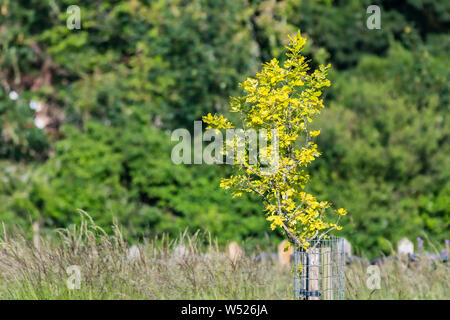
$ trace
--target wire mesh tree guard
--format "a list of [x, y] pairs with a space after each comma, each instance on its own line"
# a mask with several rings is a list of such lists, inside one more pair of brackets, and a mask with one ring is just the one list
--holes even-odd
[[344, 238], [331, 236], [326, 239], [317, 239], [309, 241], [310, 245], [307, 251], [301, 247], [296, 246], [294, 253], [295, 268], [294, 271], [294, 295], [295, 299], [313, 300], [344, 300]]

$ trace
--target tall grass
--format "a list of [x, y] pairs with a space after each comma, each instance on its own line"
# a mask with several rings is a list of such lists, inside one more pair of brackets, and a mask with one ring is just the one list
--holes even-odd
[[[255, 254], [246, 254], [237, 262], [231, 261], [224, 252], [208, 234], [197, 233], [193, 235], [182, 234], [175, 241], [164, 236], [140, 243], [131, 257], [129, 244], [123, 240], [119, 227], [115, 226], [113, 235], [108, 235], [86, 216], [80, 226], [55, 231], [55, 237], [40, 238], [38, 243], [28, 240], [18, 231], [10, 233], [4, 230], [0, 238], [0, 299], [292, 299], [293, 276], [289, 268], [282, 267], [272, 260], [257, 260]], [[411, 264], [399, 258], [380, 265], [381, 277], [381, 290], [370, 291], [366, 286], [368, 261], [362, 260], [346, 267], [346, 299], [450, 299], [448, 265], [438, 262], [432, 262], [424, 259]], [[79, 266], [81, 271], [81, 289], [68, 289], [67, 282], [69, 276], [66, 270], [71, 265]]]

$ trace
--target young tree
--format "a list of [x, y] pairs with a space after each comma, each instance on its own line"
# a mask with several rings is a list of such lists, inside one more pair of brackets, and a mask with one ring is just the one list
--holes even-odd
[[[260, 196], [265, 204], [266, 219], [271, 222], [271, 229], [281, 228], [291, 242], [307, 250], [310, 240], [325, 237], [333, 229], [342, 229], [338, 224], [340, 216], [348, 213], [342, 208], [331, 211], [331, 204], [326, 201], [319, 201], [312, 195], [303, 190], [310, 177], [304, 170], [320, 154], [312, 139], [320, 134], [320, 130], [314, 131], [310, 130], [310, 124], [324, 107], [321, 97], [323, 88], [329, 86], [330, 82], [326, 77], [330, 65], [321, 67], [310, 74], [307, 61], [301, 53], [306, 41], [299, 32], [291, 40], [287, 48], [287, 59], [282, 67], [276, 58], [263, 65], [261, 72], [256, 74], [256, 78], [249, 78], [241, 84], [247, 95], [231, 98], [231, 111], [239, 113], [242, 124], [242, 131], [247, 132], [254, 130], [266, 133], [267, 145], [272, 145], [272, 148], [259, 146], [259, 158], [255, 161], [247, 148], [245, 155], [239, 159], [234, 157], [236, 146], [227, 145], [226, 152], [228, 158], [231, 153], [237, 171], [235, 175], [222, 180], [220, 186], [225, 189], [230, 189], [234, 196], [239, 196], [244, 192], [254, 193]], [[209, 114], [203, 117], [203, 121], [209, 125], [206, 129], [234, 129], [233, 123], [222, 116]], [[331, 212], [338, 215], [334, 223], [326, 221], [325, 213]], [[265, 158], [269, 158], [268, 166], [277, 168], [268, 174]]]

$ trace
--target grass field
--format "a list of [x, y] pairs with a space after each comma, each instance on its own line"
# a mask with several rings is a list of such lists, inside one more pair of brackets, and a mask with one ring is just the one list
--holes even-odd
[[[165, 237], [139, 244], [139, 252], [132, 260], [129, 256], [129, 246], [123, 239], [117, 227], [114, 235], [107, 235], [89, 220], [84, 220], [81, 226], [68, 230], [58, 230], [54, 237], [39, 240], [39, 250], [32, 241], [26, 239], [17, 232], [11, 234], [4, 230], [0, 240], [0, 299], [221, 299], [293, 299], [293, 274], [289, 268], [279, 266], [275, 261], [256, 262], [254, 254], [246, 253], [240, 261], [233, 263], [216, 243], [206, 235], [195, 234], [191, 236], [183, 235], [177, 240], [171, 241]], [[450, 281], [448, 264], [423, 259], [408, 265], [400, 259], [393, 259], [380, 265], [381, 277], [381, 289], [372, 291], [366, 287], [368, 261], [364, 260], [346, 266], [345, 299], [450, 299]], [[70, 265], [80, 266], [81, 275], [80, 289], [68, 290], [67, 281], [70, 277], [66, 271]], [[183, 253], [173, 249], [182, 242], [186, 249]]]

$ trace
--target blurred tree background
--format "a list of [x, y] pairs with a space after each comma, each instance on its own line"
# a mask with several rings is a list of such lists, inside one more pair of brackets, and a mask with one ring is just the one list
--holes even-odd
[[[0, 221], [30, 229], [31, 221], [38, 221], [43, 230], [70, 225], [80, 220], [76, 209], [84, 209], [101, 225], [108, 228], [114, 219], [124, 226], [127, 236], [132, 239], [163, 232], [178, 234], [180, 230], [205, 228], [222, 242], [233, 239], [261, 245], [277, 235], [266, 236], [267, 225], [257, 198], [231, 199], [218, 187], [220, 178], [231, 172], [228, 166], [175, 165], [171, 161], [170, 131], [179, 128], [193, 129], [193, 121], [210, 112], [227, 112], [229, 96], [238, 93], [238, 83], [256, 72], [260, 64], [274, 56], [281, 59], [288, 36], [300, 29], [309, 41], [305, 52], [314, 67], [322, 63], [332, 63], [332, 85], [326, 92], [326, 109], [317, 124], [322, 133], [317, 141], [322, 155], [311, 169], [311, 192], [349, 210], [342, 233], [361, 251], [369, 256], [390, 251], [390, 244], [405, 236], [415, 238], [425, 232], [434, 242], [450, 238], [450, 139], [449, 102], [450, 2], [437, 0], [372, 1], [366, 0], [279, 0], [102, 0], [0, 0], [0, 7]], [[366, 9], [371, 3], [381, 7], [381, 30], [368, 30]], [[81, 10], [81, 30], [69, 30], [66, 25], [69, 5], [78, 5]]]

